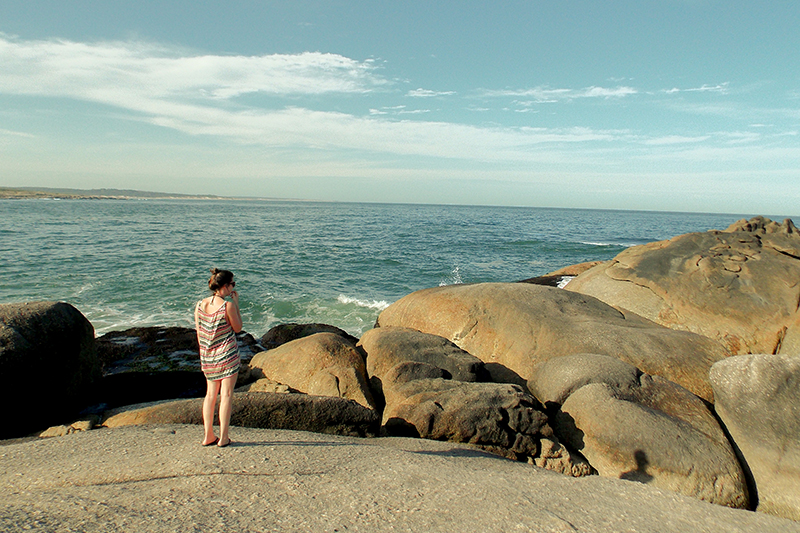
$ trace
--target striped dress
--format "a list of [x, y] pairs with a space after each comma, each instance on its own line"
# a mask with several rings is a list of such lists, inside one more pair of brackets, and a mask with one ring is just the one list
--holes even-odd
[[201, 369], [209, 381], [217, 381], [231, 376], [239, 372], [240, 362], [240, 357], [235, 333], [227, 320], [225, 311], [227, 302], [223, 303], [218, 310], [210, 314], [203, 312], [199, 301], [197, 310], [198, 322], [198, 338], [200, 351]]

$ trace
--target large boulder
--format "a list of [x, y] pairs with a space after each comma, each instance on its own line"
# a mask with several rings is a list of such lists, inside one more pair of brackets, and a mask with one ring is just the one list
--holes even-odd
[[260, 339], [260, 344], [266, 350], [274, 349], [288, 342], [312, 335], [318, 333], [334, 333], [355, 344], [359, 340], [340, 328], [328, 324], [312, 323], [298, 324], [300, 323], [288, 323], [274, 326], [265, 334]]
[[518, 385], [478, 382], [487, 377], [483, 363], [442, 337], [405, 328], [383, 327], [371, 330], [363, 335], [359, 346], [366, 354], [368, 368], [375, 395], [385, 402], [383, 413], [384, 431], [388, 434], [475, 444], [494, 453], [517, 460], [529, 461], [539, 466], [571, 475], [586, 475], [592, 471], [586, 462], [572, 456], [554, 437], [542, 407], [530, 394]]
[[542, 407], [532, 396], [517, 385], [509, 384], [463, 382], [440, 378], [409, 378], [408, 367], [429, 366], [422, 363], [405, 363], [397, 366], [387, 377], [387, 404], [383, 418], [387, 434], [473, 444], [493, 453], [512, 459], [529, 462], [541, 467], [577, 477], [592, 474], [592, 468], [579, 456], [573, 456], [554, 436]]
[[366, 367], [373, 396], [382, 404], [384, 403], [382, 381], [387, 373], [398, 364], [405, 362], [414, 362], [425, 363], [441, 369], [441, 377], [458, 381], [472, 382], [485, 381], [488, 375], [481, 360], [467, 353], [445, 338], [406, 328], [382, 327], [367, 331], [356, 346], [366, 354]]
[[602, 355], [582, 354], [553, 359], [537, 366], [529, 386], [537, 398], [557, 410], [553, 417], [556, 436], [568, 446], [581, 452], [600, 475], [642, 482], [715, 503], [737, 508], [747, 508], [749, 502], [746, 478], [730, 443], [716, 419], [704, 402], [681, 386], [656, 376], [651, 376], [618, 359]]
[[650, 374], [662, 376], [683, 386], [704, 399], [711, 401], [713, 396], [707, 377], [712, 364], [728, 355], [723, 346], [717, 342], [694, 333], [670, 330], [628, 311], [614, 308], [593, 297], [544, 286], [518, 283], [484, 283], [472, 285], [454, 285], [421, 290], [401, 298], [382, 312], [378, 319], [378, 325], [406, 327], [445, 337], [486, 363], [499, 363], [527, 380], [536, 364], [555, 357], [580, 353], [593, 353], [609, 355], [624, 360]]
[[5, 397], [14, 404], [8, 405], [0, 429], [0, 439], [21, 436], [34, 430], [48, 427], [76, 414], [83, 405], [92, 386], [100, 376], [100, 367], [97, 359], [93, 326], [76, 308], [67, 303], [40, 302], [23, 304], [0, 304], [0, 376], [3, 380]]
[[712, 368], [710, 377], [717, 401], [716, 411], [730, 434], [755, 485], [757, 510], [795, 520], [800, 520], [800, 357], [761, 354], [736, 356], [717, 363]]
[[333, 396], [352, 399], [366, 407], [375, 408], [374, 400], [369, 388], [364, 360], [352, 342], [334, 333], [323, 332], [304, 337], [285, 343], [274, 349], [256, 354], [250, 362], [251, 373], [256, 377], [262, 377], [281, 383], [306, 394], [325, 396]]
[[[351, 400], [340, 398], [299, 394], [256, 392], [235, 392], [232, 404], [231, 425], [243, 427], [298, 430], [320, 433], [364, 437], [377, 437], [380, 425], [380, 415], [372, 409], [366, 408]], [[192, 399], [140, 404], [111, 410], [105, 413], [102, 425], [109, 427], [150, 424], [202, 424], [202, 399]]]
[[748, 221], [739, 221], [725, 230], [683, 235], [672, 239], [629, 248], [614, 258], [581, 274], [566, 285], [567, 290], [593, 296], [611, 305], [624, 308], [667, 327], [694, 332], [719, 340], [734, 354], [757, 353], [781, 353], [800, 354], [800, 316], [797, 311], [800, 298], [800, 235], [790, 219], [779, 225], [761, 216]]

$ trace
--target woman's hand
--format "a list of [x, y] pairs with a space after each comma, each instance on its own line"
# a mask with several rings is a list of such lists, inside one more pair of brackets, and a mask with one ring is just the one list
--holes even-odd
[[230, 296], [232, 301], [238, 305], [239, 297], [238, 292], [234, 290], [235, 291], [231, 291]]

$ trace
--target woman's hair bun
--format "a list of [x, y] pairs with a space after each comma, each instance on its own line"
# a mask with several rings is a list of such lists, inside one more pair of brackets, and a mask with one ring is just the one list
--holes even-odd
[[234, 276], [232, 272], [227, 270], [221, 270], [217, 268], [211, 268], [211, 276], [208, 283], [210, 291], [215, 292], [233, 281]]

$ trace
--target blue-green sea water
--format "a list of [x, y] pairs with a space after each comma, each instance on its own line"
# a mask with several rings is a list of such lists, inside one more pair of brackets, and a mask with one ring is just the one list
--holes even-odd
[[627, 247], [696, 231], [725, 228], [746, 215], [734, 215], [491, 207], [220, 200], [0, 200], [0, 303], [52, 300], [71, 302], [94, 324], [97, 335], [136, 326], [193, 326], [193, 303], [208, 294], [207, 282], [212, 266], [234, 271], [246, 330], [258, 338], [276, 324], [292, 322], [320, 322], [335, 325], [358, 337], [373, 326], [379, 312], [392, 302], [413, 291], [442, 284], [513, 281], [534, 277], [579, 262], [610, 259]]

